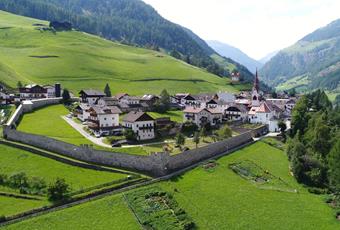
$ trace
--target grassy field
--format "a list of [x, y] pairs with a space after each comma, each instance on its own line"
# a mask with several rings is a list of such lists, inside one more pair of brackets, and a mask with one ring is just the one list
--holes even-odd
[[288, 80], [283, 83], [279, 84], [276, 88], [276, 90], [281, 91], [289, 90], [294, 88], [297, 90], [301, 90], [305, 87], [310, 83], [310, 80], [309, 80], [307, 75], [303, 75], [301, 76], [297, 76]]
[[60, 117], [69, 113], [69, 111], [62, 105], [53, 105], [55, 106], [50, 106], [39, 109], [31, 113], [25, 114], [19, 124], [17, 128], [19, 131], [46, 136], [59, 140], [77, 145], [84, 144], [93, 144], [84, 137], [77, 131], [71, 127], [68, 123]]
[[39, 31], [37, 26], [31, 26], [35, 23], [48, 25], [48, 22], [23, 17], [0, 11], [0, 80], [14, 87], [19, 80], [25, 83], [31, 83], [52, 84], [59, 81], [64, 87], [71, 89], [75, 93], [84, 88], [95, 88], [103, 90], [106, 83], [110, 83], [113, 93], [124, 92], [136, 95], [147, 93], [160, 93], [164, 87], [170, 92], [189, 92], [193, 93], [206, 92], [213, 92], [224, 90], [234, 92], [238, 90], [230, 85], [230, 80], [213, 75], [201, 69], [189, 65], [162, 53], [120, 44], [105, 40], [95, 36], [75, 31], [53, 33], [49, 31]]
[[9, 216], [20, 213], [26, 211], [36, 208], [42, 207], [43, 206], [48, 204], [50, 203], [46, 200], [39, 201], [33, 200], [29, 200], [13, 198], [2, 196], [0, 196], [0, 216], [4, 215], [5, 216]]
[[67, 183], [71, 185], [72, 189], [76, 191], [80, 189], [94, 186], [116, 180], [126, 178], [125, 174], [98, 171], [67, 165], [48, 158], [41, 157], [29, 152], [14, 148], [3, 145], [0, 145], [0, 151], [1, 155], [0, 160], [0, 172], [9, 175], [20, 172], [25, 172], [30, 177], [42, 177], [48, 184], [56, 179], [57, 177], [65, 179]]
[[183, 112], [181, 111], [168, 111], [168, 112], [161, 114], [162, 113], [152, 112], [148, 112], [149, 115], [155, 119], [165, 117], [170, 117], [171, 121], [173, 121], [179, 123], [183, 123]]
[[[231, 155], [218, 160], [215, 168], [207, 170], [202, 167], [197, 168], [171, 181], [161, 183], [161, 187], [165, 190], [173, 193], [176, 200], [179, 204], [193, 219], [200, 229], [336, 229], [340, 228], [340, 223], [334, 219], [334, 211], [324, 203], [322, 196], [318, 196], [308, 193], [305, 188], [298, 184], [288, 171], [288, 162], [284, 153], [278, 149], [261, 142], [245, 148]], [[246, 180], [235, 173], [228, 166], [229, 164], [247, 160], [254, 162], [261, 167], [267, 170], [273, 175], [280, 178], [292, 189], [297, 189], [298, 193], [277, 191], [275, 186], [271, 189], [266, 188], [259, 186], [254, 182]]]
[[99, 200], [90, 202], [64, 210], [52, 213], [35, 218], [19, 223], [5, 227], [2, 229], [12, 230], [16, 229], [25, 230], [37, 229], [42, 230], [49, 229], [59, 230], [70, 229], [74, 230], [93, 229], [115, 229], [120, 230], [141, 229], [135, 219], [132, 213], [127, 206], [121, 195], [116, 195]]
[[[209, 164], [214, 166], [206, 167], [208, 164], [199, 167], [183, 175], [166, 182], [158, 183], [158, 188], [172, 194], [177, 203], [192, 219], [199, 229], [313, 229], [339, 229], [340, 223], [334, 218], [334, 211], [323, 201], [323, 197], [308, 193], [306, 189], [299, 185], [289, 173], [287, 158], [283, 152], [262, 142], [259, 142]], [[67, 228], [78, 229], [103, 229], [114, 226], [115, 229], [138, 229], [138, 225], [120, 195], [116, 195], [75, 207], [35, 218], [10, 226], [4, 229], [49, 229], [52, 225], [54, 229], [63, 229]], [[269, 174], [282, 182], [289, 188], [286, 192], [280, 191], [281, 187], [274, 182], [269, 182], [270, 186], [264, 186], [253, 181], [245, 179], [231, 170], [229, 165], [237, 162], [249, 162]], [[136, 193], [136, 190], [130, 192]]]

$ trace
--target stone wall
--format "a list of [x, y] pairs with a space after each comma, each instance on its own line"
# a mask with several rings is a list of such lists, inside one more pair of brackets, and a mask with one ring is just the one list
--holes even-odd
[[6, 126], [4, 129], [4, 137], [9, 140], [18, 142], [36, 147], [65, 156], [75, 159], [90, 163], [104, 165], [139, 172], [151, 175], [158, 175], [162, 173], [162, 164], [164, 156], [168, 158], [168, 155], [161, 154], [157, 154], [150, 156], [140, 156], [121, 153], [116, 153], [112, 152], [95, 150], [89, 147], [81, 146], [77, 146], [47, 137], [43, 136], [25, 133], [17, 131]]
[[188, 167], [198, 162], [202, 161], [221, 155], [221, 154], [229, 152], [234, 149], [245, 144], [249, 143], [253, 141], [252, 136], [252, 132], [248, 132], [228, 139], [223, 141], [218, 142], [199, 148], [187, 151], [177, 155], [171, 156], [167, 166], [169, 173]]
[[10, 127], [14, 125], [19, 119], [23, 113], [23, 106], [22, 104], [20, 105], [19, 106], [13, 114], [9, 119], [6, 124], [6, 126]]
[[10, 127], [6, 126], [4, 128], [4, 137], [9, 140], [18, 142], [36, 147], [65, 156], [75, 159], [90, 163], [101, 165], [114, 167], [142, 173], [153, 176], [163, 176], [184, 168], [188, 167], [194, 164], [233, 150], [242, 145], [252, 142], [253, 133], [251, 132], [245, 133], [228, 139], [223, 141], [214, 143], [204, 147], [187, 151], [177, 155], [171, 156], [166, 153], [159, 153], [148, 156], [142, 156], [96, 150], [85, 146], [77, 146], [43, 136], [20, 132]]
[[15, 125], [22, 115], [24, 113], [30, 112], [34, 110], [48, 105], [59, 104], [62, 98], [46, 98], [44, 99], [28, 100], [21, 103], [14, 113], [11, 117], [6, 124], [6, 126], [11, 126]]

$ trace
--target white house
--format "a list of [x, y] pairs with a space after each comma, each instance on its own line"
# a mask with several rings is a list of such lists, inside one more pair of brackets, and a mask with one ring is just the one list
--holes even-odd
[[269, 131], [272, 132], [278, 132], [279, 130], [278, 124], [279, 120], [279, 115], [280, 117], [279, 111], [276, 111], [276, 108], [271, 105], [269, 105], [266, 101], [262, 101], [264, 102], [261, 102], [260, 106], [253, 106], [248, 113], [248, 118], [250, 123], [257, 124], [261, 124], [268, 125]]
[[232, 104], [228, 106], [227, 109], [224, 110], [224, 117], [226, 120], [233, 121], [246, 121], [248, 117], [248, 110], [246, 106], [245, 105], [237, 104]]
[[123, 120], [122, 124], [124, 128], [130, 129], [135, 133], [137, 140], [145, 140], [154, 139], [155, 137], [155, 122], [153, 118], [146, 113], [144, 112], [135, 112], [133, 111], [129, 113], [123, 118]]
[[90, 116], [90, 111], [89, 113], [90, 106], [84, 103], [82, 103], [78, 105], [74, 110], [74, 114], [79, 120], [83, 121], [83, 122], [88, 120]]
[[216, 108], [206, 108], [188, 107], [183, 111], [184, 113], [184, 121], [187, 122], [187, 121], [195, 123], [198, 127], [201, 127], [208, 123], [213, 126], [222, 122], [222, 113], [220, 109]]
[[106, 134], [106, 135], [110, 134], [113, 130], [119, 126], [119, 115], [121, 112], [118, 107], [114, 106], [101, 107], [99, 106], [91, 106], [88, 111], [89, 111], [90, 115], [88, 119], [88, 124], [89, 128], [100, 134]]

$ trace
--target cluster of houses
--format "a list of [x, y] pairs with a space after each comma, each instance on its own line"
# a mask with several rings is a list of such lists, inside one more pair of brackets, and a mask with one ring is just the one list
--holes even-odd
[[[117, 133], [121, 133], [122, 129], [131, 129], [135, 134], [136, 140], [147, 140], [155, 138], [155, 129], [157, 124], [164, 125], [164, 122], [168, 124], [173, 124], [169, 119], [154, 119], [146, 112], [152, 110], [153, 106], [157, 103], [159, 97], [155, 95], [145, 95], [141, 97], [131, 96], [125, 93], [123, 94], [118, 94], [112, 97], [108, 97], [101, 91], [89, 89], [91, 90], [84, 90], [80, 91], [81, 102], [74, 110], [74, 114], [82, 121], [97, 135], [113, 135]], [[122, 121], [120, 121], [120, 115], [124, 113]]]
[[[251, 92], [242, 92], [236, 95], [231, 93], [223, 92], [208, 94], [207, 93], [194, 95], [187, 93], [180, 93], [170, 96], [170, 107], [183, 110], [183, 122], [194, 122], [200, 128], [207, 125], [214, 126], [230, 121], [237, 121], [245, 123], [259, 124], [263, 124], [268, 126], [270, 132], [279, 132], [279, 121], [290, 122], [291, 114], [296, 102], [296, 98], [289, 97], [288, 95], [281, 95], [280, 98], [272, 98], [268, 95], [264, 95], [260, 90], [258, 75], [257, 72]], [[120, 133], [125, 129], [131, 129], [135, 134], [137, 140], [147, 140], [155, 138], [155, 129], [175, 125], [168, 117], [153, 119], [147, 112], [152, 111], [160, 99], [157, 95], [148, 94], [140, 97], [130, 95], [126, 93], [121, 93], [111, 97], [107, 97], [105, 93], [97, 90], [90, 89], [80, 91], [80, 102], [74, 110], [74, 115], [86, 125], [96, 136], [109, 135], [114, 135]], [[53, 86], [48, 85], [42, 86], [35, 84], [19, 88], [20, 97], [17, 99], [20, 101], [41, 98], [48, 98], [61, 97], [62, 93], [61, 85], [57, 83]], [[11, 100], [10, 95], [5, 94], [0, 88], [0, 103], [7, 104]], [[239, 75], [234, 75], [235, 81], [239, 78]]]
[[62, 93], [62, 91], [61, 84], [57, 83], [54, 85], [43, 85], [33, 84], [27, 85], [18, 89], [19, 91], [19, 95], [7, 93], [3, 86], [0, 87], [0, 105], [5, 105], [9, 104], [26, 100], [49, 98], [61, 97]]
[[177, 94], [172, 98], [173, 102], [180, 103], [180, 105], [184, 107], [184, 121], [194, 122], [197, 126], [201, 127], [207, 124], [214, 126], [227, 121], [235, 121], [248, 122], [254, 124], [260, 124], [267, 125], [270, 132], [279, 132], [279, 122], [282, 121], [288, 124], [291, 118], [291, 114], [296, 102], [296, 98], [285, 96], [281, 98], [272, 98], [268, 95], [264, 95], [260, 90], [258, 75], [257, 72], [251, 92], [243, 92], [237, 95], [226, 93], [192, 95], [188, 94]]

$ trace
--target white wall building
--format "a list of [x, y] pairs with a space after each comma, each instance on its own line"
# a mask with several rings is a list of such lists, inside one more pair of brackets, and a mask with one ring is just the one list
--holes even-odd
[[123, 120], [122, 124], [124, 128], [126, 128], [130, 129], [135, 133], [137, 140], [145, 140], [154, 139], [155, 137], [155, 122], [153, 118], [146, 113], [144, 112], [129, 112], [123, 119]]
[[118, 107], [113, 106], [109, 107], [91, 106], [88, 111], [89, 111], [90, 115], [88, 119], [88, 124], [89, 128], [100, 134], [110, 134], [113, 130], [119, 126], [119, 115], [121, 112]]
[[223, 115], [220, 109], [216, 108], [212, 109], [213, 108], [204, 108], [188, 107], [183, 111], [184, 113], [184, 122], [191, 122], [195, 123], [198, 127], [202, 127], [204, 125], [208, 123], [213, 126], [218, 124], [222, 122], [222, 117]]

